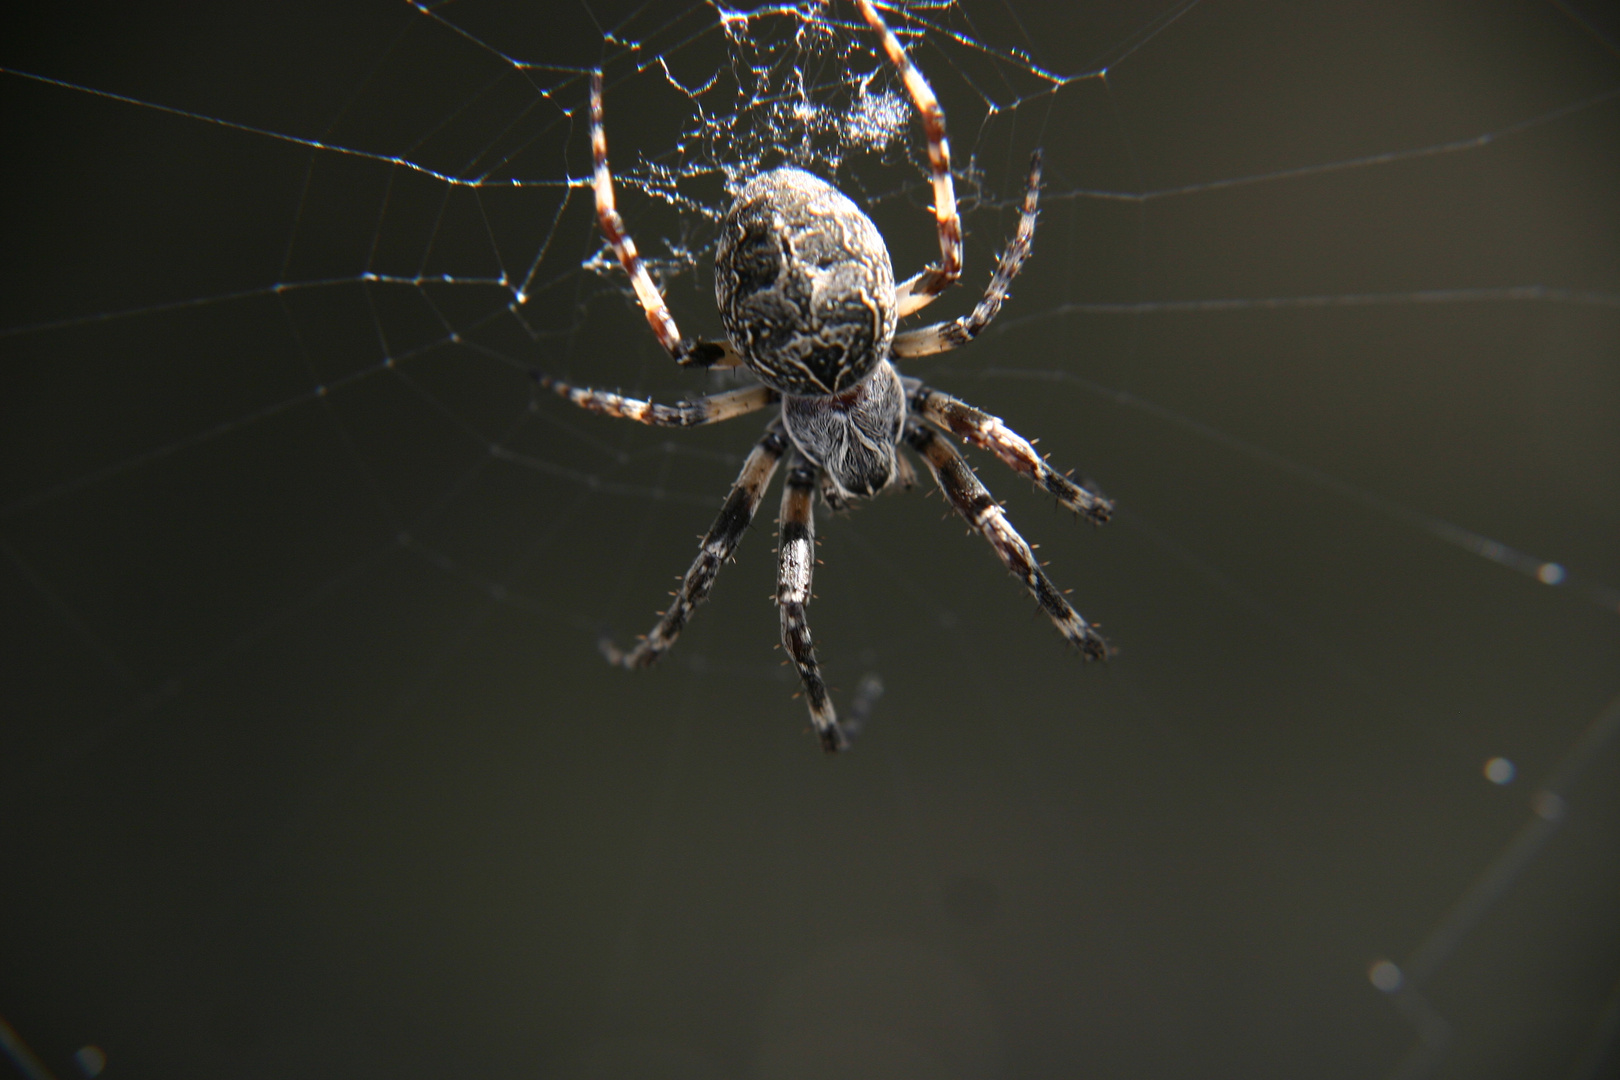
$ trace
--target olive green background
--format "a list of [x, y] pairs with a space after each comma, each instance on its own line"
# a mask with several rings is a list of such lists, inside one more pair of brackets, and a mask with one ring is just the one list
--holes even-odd
[[[435, 163], [462, 161], [512, 108], [577, 109], [583, 86], [540, 69], [548, 101], [422, 12], [381, 1], [335, 5], [37, 5], [7, 13], [2, 63], [87, 89], [2, 76], [6, 186], [0, 474], [0, 1013], [58, 1077], [86, 1043], [106, 1050], [109, 1077], [1298, 1077], [1597, 1077], [1616, 1067], [1620, 930], [1620, 738], [1578, 747], [1620, 693], [1620, 101], [1616, 28], [1555, 4], [1290, 4], [970, 3], [953, 24], [1061, 73], [1109, 69], [986, 119], [982, 98], [1026, 94], [949, 51], [918, 51], [948, 110], [959, 164], [974, 158], [992, 192], [1014, 196], [1028, 151], [1043, 144], [1050, 167], [1036, 254], [996, 327], [964, 351], [906, 368], [996, 413], [1120, 501], [1106, 529], [1077, 525], [988, 458], [980, 473], [1119, 654], [1084, 667], [934, 494], [886, 495], [844, 519], [824, 518], [812, 627], [842, 705], [869, 672], [886, 688], [852, 754], [824, 759], [778, 658], [767, 508], [678, 649], [650, 673], [609, 669], [594, 642], [646, 630], [760, 424], [671, 433], [586, 415], [534, 393], [528, 367], [672, 398], [710, 385], [663, 358], [615, 283], [578, 269], [597, 249], [586, 192], [483, 189], [471, 200], [432, 180], [210, 120]], [[471, 3], [440, 8], [448, 22], [521, 59], [588, 67], [628, 6]], [[616, 156], [668, 150], [686, 103], [615, 51], [607, 109]], [[367, 266], [525, 275], [556, 214], [522, 327], [494, 288], [362, 286]], [[904, 274], [934, 249], [923, 190], [870, 204]], [[935, 308], [965, 312], [1014, 218], [969, 199], [967, 283]], [[555, 123], [508, 166], [514, 176], [586, 175], [584, 128]], [[690, 18], [689, 64], [718, 66], [712, 9], [652, 5], [620, 37]], [[1557, 588], [1478, 553], [1447, 526], [1568, 568]], [[700, 273], [669, 288], [684, 330], [718, 328]], [[621, 199], [645, 250], [681, 224], [630, 190]], [[1413, 971], [1408, 991], [1388, 997], [1367, 976], [1382, 957]], [[1532, 809], [1553, 783], [1567, 812], [1549, 823]], [[1482, 776], [1496, 755], [1518, 766], [1511, 785]]]

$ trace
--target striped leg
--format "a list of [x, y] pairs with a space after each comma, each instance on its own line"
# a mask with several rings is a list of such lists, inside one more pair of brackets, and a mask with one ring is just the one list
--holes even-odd
[[790, 444], [778, 423], [773, 423], [749, 455], [718, 517], [704, 539], [698, 556], [687, 572], [674, 598], [656, 626], [630, 652], [625, 652], [606, 639], [601, 644], [603, 653], [611, 663], [629, 668], [647, 667], [656, 662], [675, 642], [697, 606], [706, 599], [722, 564], [731, 557], [743, 534], [749, 526], [782, 457]]
[[906, 440], [923, 458], [951, 506], [989, 542], [1008, 569], [1022, 581], [1061, 633], [1072, 643], [1078, 646], [1086, 659], [1106, 659], [1108, 647], [1101, 637], [1071, 606], [1040, 569], [1029, 546], [1007, 520], [1004, 512], [949, 442], [921, 424], [914, 421], [907, 426]]
[[805, 612], [811, 593], [815, 541], [812, 506], [819, 470], [795, 453], [784, 487], [779, 522], [779, 564], [777, 598], [780, 613], [782, 642], [801, 679], [811, 719], [825, 751], [833, 754], [848, 747], [848, 742], [840, 726], [819, 669]]
[[1032, 156], [1026, 191], [1019, 222], [1013, 241], [1002, 255], [983, 298], [969, 314], [956, 319], [900, 333], [893, 340], [893, 353], [897, 358], [928, 355], [961, 347], [978, 335], [997, 315], [1007, 297], [1013, 279], [1031, 254], [1036, 222], [1042, 158], [1038, 149]]
[[899, 72], [914, 106], [921, 118], [927, 142], [941, 255], [940, 262], [897, 286], [898, 315], [902, 318], [924, 307], [958, 280], [961, 272], [963, 242], [950, 165], [950, 154], [943, 110], [924, 76], [911, 61], [900, 41], [887, 25], [871, 0], [857, 0], [862, 14], [869, 26], [881, 36], [883, 47], [890, 61]]
[[952, 396], [919, 384], [908, 394], [910, 411], [966, 441], [995, 453], [1006, 465], [1028, 477], [1068, 508], [1099, 524], [1108, 521], [1114, 506], [1111, 501], [1080, 486], [1056, 471], [1037, 453], [1032, 445], [1005, 424], [1002, 420]]
[[737, 366], [742, 361], [728, 342], [706, 342], [683, 338], [661, 294], [652, 280], [617, 210], [608, 162], [603, 113], [602, 73], [597, 69], [590, 76], [590, 125], [593, 161], [593, 187], [599, 223], [603, 233], [629, 277], [652, 330], [660, 344], [683, 366], [718, 367]]
[[670, 405], [662, 405], [643, 400], [628, 398], [616, 393], [573, 385], [541, 374], [537, 379], [541, 385], [588, 411], [662, 427], [688, 427], [717, 423], [760, 410], [779, 400], [780, 394], [769, 387], [758, 385], [736, 389]]

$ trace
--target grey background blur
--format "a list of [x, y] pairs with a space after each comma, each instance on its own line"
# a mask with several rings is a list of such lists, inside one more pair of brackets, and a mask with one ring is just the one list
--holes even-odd
[[[1611, 738], [1565, 767], [1620, 690], [1620, 615], [1582, 587], [1620, 583], [1620, 98], [1508, 130], [1620, 86], [1615, 26], [1566, 4], [1200, 4], [1166, 26], [1152, 4], [970, 3], [977, 32], [1058, 72], [1111, 71], [987, 121], [966, 72], [923, 61], [950, 111], [955, 145], [1005, 194], [1036, 143], [1050, 163], [1037, 252], [998, 328], [966, 350], [910, 369], [996, 412], [1120, 500], [1122, 516], [1102, 531], [1079, 527], [991, 462], [981, 474], [1120, 653], [1106, 668], [1082, 668], [977, 541], [919, 491], [826, 520], [812, 624], [842, 704], [869, 671], [887, 687], [854, 753], [824, 760], [776, 658], [769, 511], [668, 663], [631, 675], [600, 662], [597, 632], [640, 633], [710, 520], [757, 423], [668, 435], [535, 402], [524, 364], [672, 398], [703, 380], [671, 369], [613, 286], [577, 269], [597, 246], [584, 200], [566, 209], [528, 339], [508, 321], [460, 348], [417, 306], [355, 283], [373, 238], [410, 245], [411, 178], [270, 138], [4, 74], [6, 238], [0, 317], [4, 348], [0, 558], [0, 1013], [59, 1077], [86, 1043], [106, 1050], [109, 1076], [1007, 1077], [1068, 1076], [1613, 1076], [1620, 953], [1620, 745]], [[437, 123], [495, 71], [406, 4], [15, 5], [5, 14], [4, 65], [252, 127], [431, 160]], [[522, 57], [589, 66], [628, 7], [453, 4], [445, 17]], [[456, 201], [430, 233], [453, 265], [476, 267], [490, 231], [531, 259], [550, 195], [489, 193], [486, 226]], [[615, 151], [668, 147], [681, 102], [616, 89], [608, 107]], [[1434, 534], [1444, 522], [1569, 568], [1553, 588]], [[939, 307], [965, 311], [1012, 219], [984, 207], [970, 217], [968, 284]], [[934, 239], [918, 203], [874, 207], [903, 269], [927, 259]], [[671, 288], [683, 329], [713, 332], [704, 281]], [[456, 327], [499, 305], [465, 288], [431, 294]], [[1309, 297], [1340, 302], [1188, 311], [1167, 302]], [[584, 173], [578, 129], [531, 170]], [[1361, 166], [1355, 160], [1508, 131], [1491, 143]], [[275, 282], [338, 280], [285, 298], [211, 299]], [[1402, 994], [1381, 994], [1367, 972], [1382, 957], [1414, 973]], [[1573, 289], [1579, 296], [1422, 298], [1422, 291]], [[663, 227], [655, 208], [623, 198], [645, 249]], [[1086, 190], [1162, 192], [1142, 202], [1087, 198]], [[1506, 786], [1482, 775], [1496, 755], [1518, 767]]]

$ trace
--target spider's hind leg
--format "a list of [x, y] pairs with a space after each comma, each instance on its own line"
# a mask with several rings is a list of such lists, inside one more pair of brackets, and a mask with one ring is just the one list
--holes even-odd
[[1015, 236], [999, 259], [983, 297], [970, 313], [955, 319], [899, 333], [892, 343], [893, 356], [912, 357], [930, 355], [962, 347], [975, 338], [997, 316], [1008, 296], [1012, 283], [1032, 253], [1037, 216], [1042, 162], [1041, 150], [1036, 150], [1032, 155], [1025, 196]]
[[616, 207], [611, 172], [608, 162], [604, 119], [602, 71], [596, 70], [590, 75], [590, 125], [593, 165], [593, 191], [600, 229], [630, 279], [638, 301], [657, 340], [680, 365], [702, 367], [735, 367], [743, 362], [729, 341], [715, 342], [683, 338], [661, 293], [652, 279]]
[[848, 748], [848, 738], [840, 726], [819, 668], [805, 611], [810, 598], [815, 555], [813, 500], [820, 470], [797, 454], [793, 458], [784, 487], [779, 523], [779, 564], [777, 602], [780, 611], [782, 644], [799, 673], [812, 722], [825, 750], [832, 754]]
[[944, 112], [927, 80], [909, 57], [899, 39], [887, 25], [872, 0], [858, 0], [863, 18], [880, 37], [885, 54], [898, 72], [922, 124], [926, 138], [934, 201], [934, 213], [940, 248], [940, 261], [896, 286], [897, 313], [903, 318], [921, 309], [957, 282], [961, 274], [963, 245], [962, 228], [955, 197]]

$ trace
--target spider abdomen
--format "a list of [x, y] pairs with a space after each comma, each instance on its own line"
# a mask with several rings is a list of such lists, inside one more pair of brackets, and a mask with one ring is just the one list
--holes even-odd
[[850, 390], [887, 357], [896, 327], [895, 289], [890, 257], [876, 226], [854, 203], [828, 183], [802, 170], [785, 166], [757, 176], [744, 187], [723, 220], [716, 260], [716, 296], [723, 324], [736, 350], [764, 383], [788, 395], [826, 395]]

